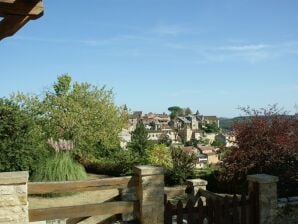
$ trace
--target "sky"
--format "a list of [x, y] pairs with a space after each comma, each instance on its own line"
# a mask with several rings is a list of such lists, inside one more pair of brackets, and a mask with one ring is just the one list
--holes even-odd
[[91, 83], [100, 86], [105, 85], [114, 91], [116, 105], [126, 104], [131, 110], [142, 110], [146, 112], [167, 112], [167, 107], [175, 105], [191, 108], [194, 112], [198, 110], [203, 114], [224, 117], [231, 117], [240, 115], [239, 107], [248, 105], [255, 108], [265, 107], [276, 103], [290, 113], [296, 112], [294, 107], [298, 102], [298, 0], [292, 0], [121, 0], [75, 0], [44, 0], [44, 15], [37, 20], [30, 21], [12, 37], [0, 41], [0, 97], [7, 97], [14, 92], [19, 91], [32, 94], [39, 94], [54, 83], [58, 75], [69, 73], [75, 81]]

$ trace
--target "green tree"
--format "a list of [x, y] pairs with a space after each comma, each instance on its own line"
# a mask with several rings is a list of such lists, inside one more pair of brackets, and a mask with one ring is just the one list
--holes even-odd
[[46, 154], [46, 151], [42, 147], [40, 143], [41, 136], [40, 135], [40, 131], [33, 120], [27, 112], [22, 111], [18, 105], [10, 100], [6, 99], [0, 99], [0, 167], [0, 172], [9, 171], [13, 171], [32, 170], [34, 165], [34, 161], [38, 160], [38, 159]]
[[144, 157], [145, 153], [145, 150], [149, 147], [150, 143], [148, 135], [148, 131], [145, 127], [143, 123], [138, 123], [140, 124], [137, 124], [136, 128], [132, 133], [131, 137], [131, 141], [128, 146], [131, 150], [140, 155], [140, 157]]
[[171, 106], [173, 107], [169, 107], [168, 109], [170, 112], [170, 118], [173, 120], [177, 118], [177, 116], [181, 116], [184, 115], [184, 109], [178, 106]]
[[92, 155], [97, 157], [98, 151], [98, 145], [105, 148], [110, 149], [117, 147], [119, 143], [118, 135], [125, 123], [127, 117], [123, 109], [116, 106], [113, 101], [113, 91], [108, 89], [104, 86], [100, 88], [87, 83], [80, 83], [76, 82], [72, 83], [70, 75], [63, 75], [58, 77], [57, 81], [53, 85], [53, 91], [49, 90], [45, 91], [41, 96], [31, 96], [20, 94], [13, 98], [22, 106], [22, 108], [30, 113], [40, 126], [44, 135], [44, 141], [50, 138], [72, 140], [75, 145], [75, 153], [81, 155], [88, 156]]
[[149, 164], [154, 165], [161, 166], [165, 168], [166, 169], [168, 169], [172, 167], [172, 163], [171, 152], [169, 148], [162, 144], [154, 144], [146, 150], [146, 158]]
[[192, 113], [192, 111], [188, 106], [185, 110], [185, 115], [191, 115]]
[[168, 171], [165, 178], [167, 183], [171, 185], [178, 184], [184, 184], [187, 178], [194, 178], [195, 174], [196, 155], [194, 154], [189, 154], [183, 151], [182, 148], [178, 147], [172, 147], [171, 150], [172, 164], [173, 168]]

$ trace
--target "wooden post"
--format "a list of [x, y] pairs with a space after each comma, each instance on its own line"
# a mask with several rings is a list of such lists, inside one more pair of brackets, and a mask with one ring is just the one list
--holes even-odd
[[0, 173], [0, 224], [28, 224], [29, 222], [27, 192], [28, 172], [24, 171], [22, 172], [6, 172]]
[[135, 166], [134, 169], [134, 173], [136, 177], [137, 181], [136, 187], [137, 195], [139, 202], [139, 207], [137, 217], [141, 224], [164, 224], [164, 175], [163, 168], [150, 166]]
[[249, 183], [249, 190], [252, 190], [257, 183], [258, 185], [258, 190], [259, 194], [257, 198], [257, 202], [259, 209], [259, 214], [257, 214], [258, 219], [259, 223], [257, 224], [265, 224], [274, 223], [274, 219], [276, 218], [277, 210], [277, 187], [278, 177], [264, 174], [257, 174], [255, 175], [251, 175], [247, 176], [247, 179]]

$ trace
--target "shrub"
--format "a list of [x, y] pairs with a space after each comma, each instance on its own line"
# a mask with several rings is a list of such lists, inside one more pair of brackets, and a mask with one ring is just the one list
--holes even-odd
[[0, 172], [17, 171], [29, 170], [32, 171], [34, 165], [34, 161], [38, 160], [43, 157], [46, 157], [47, 151], [43, 149], [40, 139], [41, 139], [40, 132], [34, 122], [34, 121], [25, 111], [21, 110], [19, 106], [11, 101], [6, 99], [0, 99], [0, 167]]
[[114, 150], [110, 150], [110, 154], [106, 157], [98, 158], [80, 158], [78, 157], [77, 159], [85, 168], [88, 172], [92, 173], [108, 175], [115, 176], [121, 176], [132, 175], [132, 170], [133, 166], [145, 163], [143, 159], [139, 157], [138, 153], [135, 153], [128, 150], [116, 149]]
[[59, 152], [61, 153], [56, 153], [45, 160], [40, 162], [32, 177], [33, 182], [34, 181], [40, 182], [57, 181], [70, 181], [86, 179], [87, 175], [83, 166], [73, 160], [70, 153], [68, 152], [62, 152], [64, 153]]
[[70, 181], [86, 179], [87, 175], [83, 166], [73, 160], [71, 152], [74, 148], [74, 144], [71, 140], [59, 139], [58, 141], [54, 141], [52, 138], [47, 141], [49, 145], [55, 153], [45, 160], [40, 161], [33, 174], [32, 179], [34, 181], [42, 182], [53, 181]]
[[168, 169], [172, 167], [172, 163], [171, 152], [169, 148], [162, 144], [155, 144], [146, 150], [146, 159], [148, 163], [152, 165], [161, 166], [165, 168], [166, 169]]
[[265, 173], [277, 176], [279, 177], [278, 188], [278, 192], [280, 196], [298, 195], [298, 173], [297, 169], [298, 165], [298, 121], [295, 117], [286, 115], [276, 108], [276, 106], [273, 106], [268, 109], [254, 110], [247, 108], [242, 109], [248, 114], [249, 118], [235, 124], [233, 130], [238, 147], [232, 150], [223, 161], [223, 167], [226, 171], [221, 175], [223, 180], [227, 183], [231, 183], [235, 186], [245, 186], [246, 174]]
[[172, 147], [171, 150], [171, 154], [173, 165], [172, 163], [173, 168], [168, 170], [165, 174], [165, 180], [167, 185], [183, 184], [188, 178], [194, 178], [195, 176], [195, 165], [196, 159], [197, 159], [195, 154], [188, 154], [183, 151], [182, 148], [178, 147]]

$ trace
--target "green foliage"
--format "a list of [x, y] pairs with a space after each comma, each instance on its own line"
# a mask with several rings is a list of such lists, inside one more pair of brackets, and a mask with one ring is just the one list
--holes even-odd
[[172, 147], [171, 150], [171, 155], [173, 164], [173, 168], [167, 171], [166, 173], [165, 180], [166, 178], [166, 183], [170, 185], [179, 184], [184, 184], [186, 180], [186, 179], [195, 177], [195, 167], [196, 159], [197, 159], [195, 154], [188, 154], [183, 151], [182, 148], [178, 147]]
[[178, 106], [171, 106], [173, 107], [169, 107], [168, 109], [170, 112], [170, 117], [173, 121], [176, 117], [177, 119], [177, 116], [181, 116], [184, 115], [184, 109]]
[[163, 144], [167, 146], [170, 146], [172, 144], [172, 140], [170, 139], [168, 135], [164, 134], [162, 134], [158, 140], [158, 144]]
[[138, 123], [140, 124], [137, 124], [136, 128], [132, 133], [131, 137], [131, 141], [128, 145], [128, 148], [132, 150], [133, 152], [137, 153], [140, 157], [144, 157], [145, 153], [145, 150], [149, 147], [150, 143], [148, 135], [148, 131], [145, 127], [143, 123]]
[[185, 115], [189, 115], [192, 114], [192, 110], [188, 107], [187, 108], [186, 107], [184, 111]]
[[147, 149], [146, 152], [146, 159], [148, 163], [152, 165], [161, 166], [165, 168], [166, 169], [168, 169], [172, 167], [172, 163], [171, 152], [169, 148], [162, 144], [155, 144]]
[[39, 141], [41, 139], [40, 132], [32, 119], [29, 114], [24, 111], [22, 111], [18, 105], [7, 99], [0, 99], [0, 167], [0, 172], [11, 171], [32, 170], [35, 161], [47, 154], [47, 151], [42, 149], [42, 146]]
[[44, 135], [44, 142], [50, 137], [57, 139], [63, 139], [72, 140], [75, 144], [77, 150], [75, 153], [84, 156], [91, 154], [95, 156], [99, 153], [96, 148], [98, 144], [107, 149], [116, 148], [119, 144], [119, 140], [118, 135], [122, 128], [126, 124], [127, 115], [122, 108], [118, 108], [113, 101], [113, 92], [104, 86], [100, 88], [91, 85], [87, 83], [83, 83], [71, 82], [71, 77], [67, 75], [58, 76], [58, 80], [53, 86], [54, 91], [46, 90], [40, 97], [34, 96], [27, 96], [23, 94], [19, 94], [13, 98], [25, 110], [31, 115], [38, 124]]
[[114, 176], [122, 176], [131, 175], [133, 174], [132, 169], [135, 165], [139, 165], [144, 163], [142, 158], [139, 157], [139, 155], [129, 150], [116, 149], [114, 150], [109, 150], [109, 155], [105, 157], [94, 159], [96, 158], [90, 159], [92, 158], [78, 158], [79, 162], [84, 165], [87, 171], [93, 173], [109, 175]]
[[56, 153], [48, 158], [44, 160], [40, 161], [34, 173], [33, 172], [32, 180], [37, 182], [58, 181], [67, 181], [82, 180], [87, 178], [87, 175], [83, 166], [79, 164], [73, 160], [70, 153], [68, 152], [59, 152], [61, 153]]
[[218, 133], [220, 130], [217, 125], [218, 124], [212, 123], [210, 124], [206, 124], [203, 126], [203, 130], [207, 133]]

